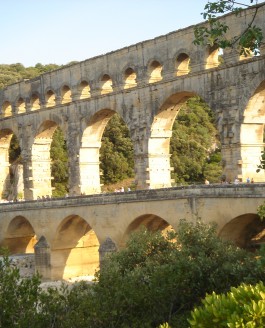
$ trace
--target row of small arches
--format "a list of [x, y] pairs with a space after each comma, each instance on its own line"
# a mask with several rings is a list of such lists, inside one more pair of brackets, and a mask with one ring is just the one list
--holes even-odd
[[[2, 117], [7, 117], [13, 114], [19, 114], [40, 109], [44, 107], [48, 108], [69, 103], [74, 100], [72, 91], [68, 85], [63, 85], [60, 91], [59, 97], [52, 89], [48, 89], [46, 92], [43, 100], [44, 104], [42, 104], [39, 94], [37, 92], [32, 94], [28, 102], [23, 97], [19, 97], [13, 107], [10, 101], [5, 101], [2, 106]], [[162, 73], [163, 65], [158, 61], [153, 59], [148, 68], [148, 83], [153, 83], [161, 81], [163, 78]], [[177, 57], [176, 64], [176, 75], [179, 76], [189, 73], [189, 69], [190, 57], [186, 54], [182, 53]], [[129, 89], [137, 86], [137, 73], [131, 66], [124, 71], [124, 89]], [[110, 75], [104, 74], [100, 80], [99, 93], [100, 95], [104, 95], [113, 92], [113, 81]], [[84, 80], [78, 86], [76, 94], [76, 100], [91, 98], [91, 89], [89, 83]]]
[[[59, 92], [59, 96], [53, 89], [48, 89], [42, 100], [37, 92], [31, 94], [30, 98], [26, 101], [23, 97], [19, 97], [15, 104], [13, 104], [7, 100], [2, 104], [1, 117], [8, 117], [13, 115], [11, 114], [19, 114], [44, 108], [49, 108], [58, 105], [63, 105], [71, 102], [74, 100], [79, 100], [91, 98], [91, 91], [96, 91], [100, 95], [108, 94], [114, 91], [113, 86], [114, 86], [113, 81], [110, 75], [104, 74], [101, 78], [99, 88], [99, 92], [96, 90], [91, 90], [89, 83], [84, 80], [79, 84], [75, 94], [68, 85], [63, 85]], [[187, 75], [190, 71], [190, 57], [187, 53], [181, 52], [176, 58], [174, 71], [176, 76], [180, 76]], [[163, 77], [162, 71], [164, 66], [157, 60], [152, 60], [148, 66], [147, 75], [147, 79], [148, 83], [153, 83], [161, 81]], [[128, 67], [124, 72], [123, 81], [123, 89], [128, 89], [136, 87], [138, 83], [137, 78], [137, 73], [132, 67]], [[218, 48], [213, 50], [209, 51], [205, 68], [207, 69], [216, 67], [220, 64], [218, 59], [220, 52]]]

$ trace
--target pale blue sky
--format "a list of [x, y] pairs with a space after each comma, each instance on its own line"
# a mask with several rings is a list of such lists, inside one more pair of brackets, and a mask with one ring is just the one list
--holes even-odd
[[201, 22], [202, 18], [201, 13], [207, 0], [82, 0], [0, 0], [1, 17], [0, 22], [1, 37], [0, 64], [21, 63], [26, 66], [33, 66], [37, 63], [47, 64], [52, 63], [65, 64], [75, 60], [80, 61], [139, 42], [185, 27]]

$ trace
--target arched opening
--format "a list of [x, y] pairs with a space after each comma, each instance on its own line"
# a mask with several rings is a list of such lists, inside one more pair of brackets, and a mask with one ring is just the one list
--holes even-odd
[[173, 124], [172, 131], [172, 136], [170, 140], [171, 167], [173, 168], [171, 175], [177, 185], [182, 184], [192, 184], [213, 183], [217, 183], [224, 182], [225, 178], [222, 174], [222, 164], [221, 147], [218, 130], [216, 124], [216, 119], [214, 114], [206, 103], [200, 98], [196, 96], [188, 99], [181, 107]]
[[12, 107], [10, 102], [6, 101], [5, 101], [2, 106], [2, 115], [3, 117], [7, 117], [12, 116]]
[[55, 97], [56, 99], [55, 94], [52, 90], [48, 90], [45, 95], [46, 107], [54, 107], [56, 104]]
[[251, 213], [246, 213], [248, 214], [241, 215], [235, 218], [226, 224], [219, 233], [219, 235], [222, 239], [231, 241], [235, 243], [238, 247], [245, 248], [250, 250], [254, 250], [261, 245], [265, 243], [265, 222], [260, 220], [259, 215]]
[[[83, 133], [79, 157], [80, 171], [80, 176], [81, 194], [92, 194], [101, 192], [101, 182], [107, 185], [116, 183], [125, 179], [130, 179], [133, 174], [133, 158], [132, 143], [129, 137], [128, 128], [119, 116], [112, 110], [104, 109], [95, 114], [91, 119]], [[100, 162], [101, 161], [102, 179], [100, 182]]]
[[3, 247], [7, 247], [11, 255], [15, 254], [19, 254], [34, 253], [34, 246], [37, 242], [36, 237], [34, 230], [32, 226], [26, 218], [22, 216], [16, 216], [9, 224], [5, 237], [2, 244]]
[[154, 62], [153, 60], [149, 66], [148, 70], [149, 76], [149, 83], [152, 83], [157, 82], [162, 80], [162, 66], [158, 61], [154, 60]]
[[16, 104], [17, 112], [18, 114], [25, 113], [26, 111], [26, 105], [24, 99], [20, 97], [17, 102]]
[[125, 83], [124, 84], [124, 89], [127, 89], [137, 86], [136, 77], [136, 72], [130, 67], [125, 70], [124, 79]]
[[232, 172], [239, 175], [243, 182], [249, 177], [251, 179], [253, 178], [255, 182], [261, 182], [265, 181], [265, 170], [260, 170], [260, 172], [257, 172], [258, 165], [260, 165], [261, 153], [264, 149], [264, 136], [265, 114], [265, 81], [263, 81], [255, 91], [248, 103], [244, 112], [243, 121], [241, 125], [240, 132], [240, 149], [239, 157], [237, 163], [237, 168], [238, 172]]
[[40, 100], [38, 94], [32, 94], [30, 101], [31, 109], [31, 111], [38, 110], [40, 109]]
[[62, 279], [66, 279], [79, 276], [93, 276], [96, 270], [99, 266], [99, 242], [95, 233], [87, 222], [82, 218], [77, 215], [71, 215], [63, 220], [56, 233], [56, 236], [51, 249], [51, 280]]
[[1, 181], [0, 190], [0, 198], [3, 200], [10, 200], [23, 199], [23, 188], [24, 190], [23, 181], [23, 170], [20, 157], [21, 151], [18, 140], [15, 134], [13, 134], [13, 130], [5, 129], [0, 132], [0, 183]]
[[134, 183], [134, 156], [133, 145], [127, 125], [119, 115], [115, 113], [108, 122], [106, 127], [102, 136], [102, 141], [100, 151], [100, 159], [101, 181], [103, 191], [129, 191], [135, 188]]
[[176, 75], [179, 76], [185, 75], [189, 73], [190, 71], [189, 65], [190, 63], [190, 58], [187, 54], [183, 53], [182, 53], [177, 57], [176, 62]]
[[68, 103], [72, 101], [72, 93], [70, 88], [68, 87], [70, 86], [64, 85], [61, 90], [61, 96], [62, 98], [61, 103], [64, 104]]
[[214, 47], [210, 47], [209, 46], [206, 60], [206, 64], [205, 69], [209, 69], [213, 68], [218, 67], [220, 63], [219, 58], [220, 52], [219, 48]]
[[[218, 151], [219, 143], [218, 144], [217, 130], [214, 126], [214, 117], [211, 117], [211, 111], [201, 99], [193, 94], [188, 92], [183, 92], [170, 96], [164, 103], [155, 117], [151, 129], [151, 133], [148, 144], [148, 161], [149, 165], [148, 169], [149, 177], [147, 181], [151, 189], [156, 188], [160, 188], [171, 187], [173, 182], [184, 184], [201, 183], [207, 178], [205, 174], [211, 174], [211, 182], [219, 182], [221, 178], [220, 158], [211, 158], [214, 153]], [[218, 162], [214, 168], [208, 165], [211, 161]], [[171, 171], [174, 178], [175, 180], [171, 179]]]
[[167, 221], [156, 215], [152, 214], [144, 214], [135, 219], [127, 228], [123, 237], [122, 241], [121, 246], [124, 246], [127, 240], [131, 233], [137, 231], [143, 227], [150, 231], [156, 232], [157, 231], [161, 231], [161, 233], [165, 235], [169, 232], [174, 230], [174, 229]]
[[90, 87], [88, 83], [89, 82], [83, 81], [79, 84], [78, 88], [78, 92], [80, 96], [79, 100], [80, 99], [86, 99], [91, 97], [90, 91]]
[[114, 111], [105, 109], [100, 111], [93, 116], [88, 124], [87, 128], [84, 130], [82, 138], [79, 156], [80, 174], [80, 190], [82, 194], [93, 194], [101, 192], [100, 181], [99, 158], [99, 150], [101, 146], [101, 141], [102, 135], [107, 124], [111, 117], [115, 113]]
[[111, 92], [113, 92], [112, 83], [113, 85], [112, 80], [108, 74], [104, 74], [101, 80], [101, 95], [107, 94]]
[[53, 134], [51, 146], [50, 151], [51, 162], [52, 186], [52, 197], [64, 197], [69, 192], [68, 185], [68, 151], [66, 141], [62, 130], [58, 126]]
[[[56, 191], [56, 183], [53, 188], [52, 185], [51, 180], [55, 180], [55, 183], [61, 182], [52, 177], [51, 172], [54, 166], [53, 174], [58, 174], [62, 176], [63, 182], [68, 179], [68, 172], [66, 172], [67, 162], [66, 147], [61, 129], [56, 134], [55, 132], [58, 126], [54, 121], [45, 121], [40, 127], [32, 145], [32, 157], [31, 161], [32, 173], [32, 179], [33, 187], [32, 185], [33, 199], [47, 197], [51, 197], [53, 194], [52, 190]], [[62, 196], [68, 191], [62, 187], [61, 193], [56, 193], [56, 196]], [[53, 149], [50, 148], [53, 141], [55, 144]]]

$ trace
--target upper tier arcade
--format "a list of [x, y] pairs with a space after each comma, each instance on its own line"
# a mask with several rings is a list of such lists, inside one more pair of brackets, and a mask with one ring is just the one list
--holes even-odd
[[[50, 147], [53, 133], [58, 126], [63, 130], [68, 145], [69, 171], [69, 186], [71, 195], [100, 193], [99, 151], [103, 132], [110, 118], [116, 112], [122, 117], [129, 129], [134, 146], [135, 172], [138, 189], [171, 187], [171, 174], [169, 146], [173, 123], [180, 108], [187, 99], [195, 95], [200, 96], [211, 108], [215, 113], [222, 146], [223, 170], [228, 179], [238, 178], [243, 181], [248, 176], [254, 177], [255, 181], [264, 181], [264, 173], [255, 173], [263, 146], [263, 128], [265, 121], [265, 105], [264, 101], [265, 87], [265, 48], [260, 48], [260, 57], [242, 57], [234, 50], [224, 51], [219, 61], [220, 49], [194, 46], [194, 27], [191, 26], [165, 35], [49, 72], [31, 80], [25, 80], [11, 85], [0, 91], [1, 118], [0, 123], [0, 194], [4, 194], [9, 177], [8, 149], [13, 133], [17, 136], [22, 150], [24, 193], [25, 199], [35, 199], [39, 196], [51, 194], [51, 182]], [[254, 10], [250, 8], [241, 12], [236, 18], [232, 14], [221, 17], [230, 27], [230, 35], [237, 35], [243, 32], [252, 19]], [[261, 27], [265, 36], [265, 8], [260, 6], [255, 23]]]

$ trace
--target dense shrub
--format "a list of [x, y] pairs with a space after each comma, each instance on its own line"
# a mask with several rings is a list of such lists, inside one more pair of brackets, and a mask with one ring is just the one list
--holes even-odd
[[265, 327], [265, 287], [262, 282], [260, 282], [254, 286], [243, 284], [236, 288], [232, 287], [229, 293], [217, 295], [214, 291], [211, 295], [207, 295], [203, 301], [202, 300], [203, 305], [194, 309], [189, 320], [191, 327], [201, 328], [199, 327], [208, 328], [213, 328], [213, 324], [215, 328], [230, 327], [230, 328], [245, 327], [253, 328], [256, 327]]
[[157, 327], [164, 322], [168, 322], [173, 327], [187, 327], [187, 321], [183, 319], [183, 315], [193, 308], [208, 293], [215, 291], [219, 293], [228, 291], [231, 286], [237, 286], [243, 282], [250, 282], [255, 283], [263, 278], [263, 268], [257, 265], [255, 257], [251, 254], [219, 239], [216, 234], [216, 228], [212, 225], [206, 225], [199, 221], [194, 224], [182, 220], [178, 228], [178, 232], [164, 238], [159, 232], [153, 233], [144, 230], [132, 235], [127, 244], [126, 248], [111, 256], [105, 263], [103, 268], [98, 274], [98, 283], [93, 286], [93, 297], [88, 297], [93, 304], [87, 305], [91, 309], [90, 318], [96, 327]]
[[115, 328], [148, 328], [157, 327], [167, 322], [170, 327], [187, 328], [188, 324], [187, 318], [194, 306], [198, 306], [207, 293], [226, 293], [231, 286], [238, 287], [242, 282], [255, 284], [264, 278], [264, 262], [262, 258], [256, 259], [255, 254], [249, 253], [219, 239], [216, 234], [216, 229], [214, 225], [207, 225], [198, 220], [194, 224], [183, 220], [179, 224], [177, 233], [172, 232], [165, 237], [159, 232], [150, 232], [144, 229], [132, 234], [127, 243], [126, 247], [106, 258], [103, 266], [96, 276], [96, 282], [92, 284], [81, 282], [69, 288], [62, 286], [59, 290], [55, 289], [41, 290], [39, 277], [35, 276], [31, 279], [21, 279], [17, 269], [11, 268], [7, 259], [0, 265], [0, 326], [6, 327], [67, 328]]

